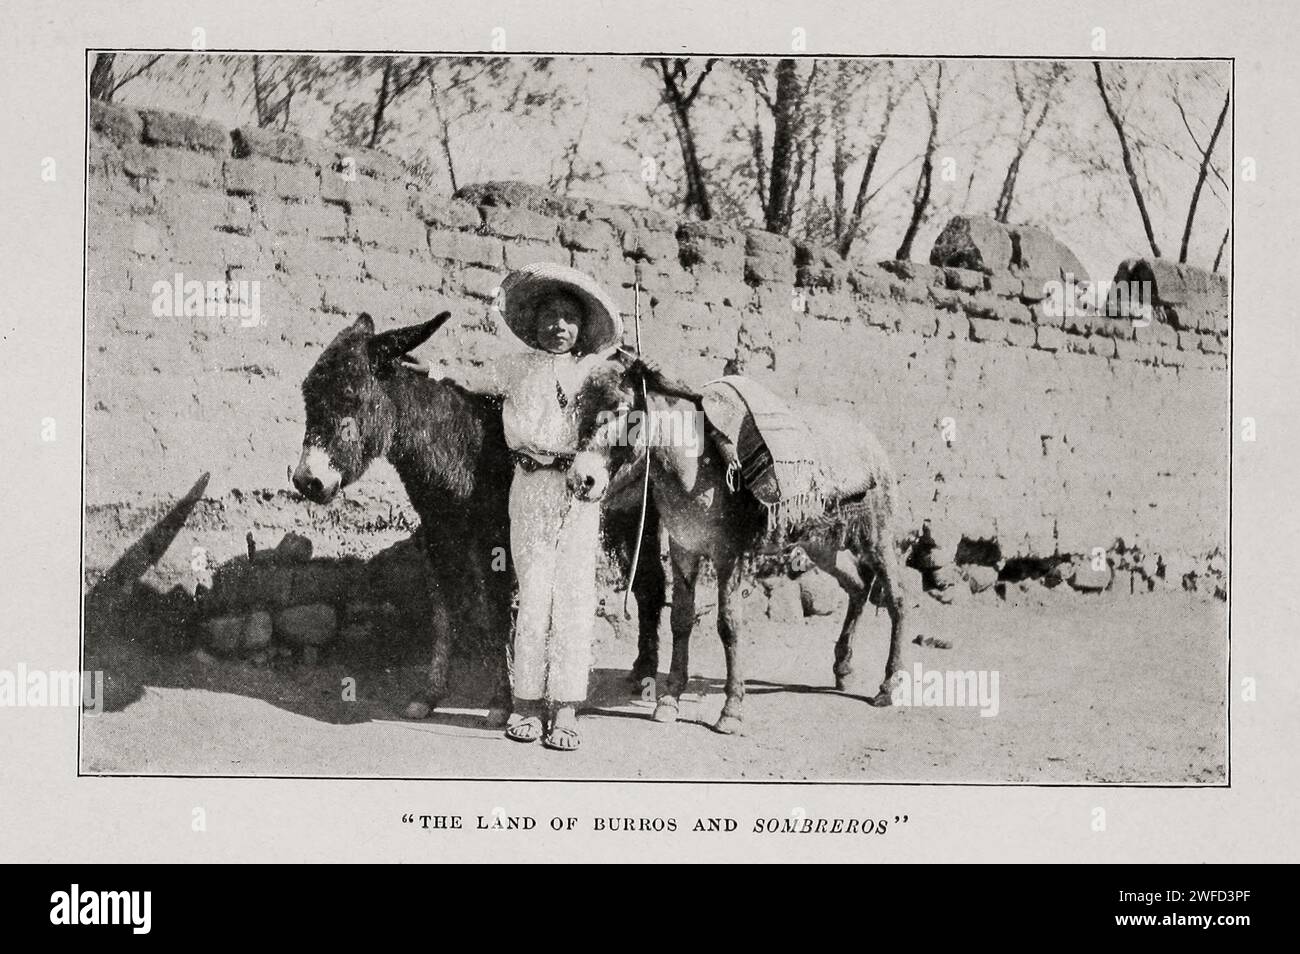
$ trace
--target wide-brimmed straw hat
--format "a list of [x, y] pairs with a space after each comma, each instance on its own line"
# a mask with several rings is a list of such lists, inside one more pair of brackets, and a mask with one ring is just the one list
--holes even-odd
[[536, 335], [536, 304], [557, 291], [570, 293], [585, 306], [585, 317], [574, 352], [588, 354], [603, 350], [621, 340], [623, 332], [622, 320], [617, 307], [596, 281], [577, 269], [553, 263], [534, 263], [509, 273], [500, 286], [499, 310], [506, 324], [520, 339], [533, 348], [539, 347]]

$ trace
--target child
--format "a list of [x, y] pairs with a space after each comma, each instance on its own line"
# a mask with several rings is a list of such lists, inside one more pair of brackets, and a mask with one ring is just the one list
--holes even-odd
[[[496, 360], [478, 390], [502, 396], [503, 431], [516, 463], [510, 494], [511, 550], [519, 585], [513, 668], [515, 711], [505, 736], [525, 744], [540, 740], [547, 748], [571, 752], [581, 745], [575, 709], [586, 697], [596, 603], [595, 580], [600, 514], [599, 504], [576, 500], [566, 487], [566, 472], [577, 449], [576, 396], [590, 371], [610, 358], [623, 332], [618, 309], [592, 279], [573, 268], [540, 262], [514, 271], [502, 282], [499, 308], [506, 325], [533, 350]], [[424, 362], [403, 362], [408, 368], [434, 374]]]

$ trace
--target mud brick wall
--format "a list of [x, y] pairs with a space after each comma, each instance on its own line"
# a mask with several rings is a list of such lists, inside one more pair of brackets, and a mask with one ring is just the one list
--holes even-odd
[[[426, 191], [392, 156], [247, 129], [230, 131], [192, 117], [96, 106], [91, 111], [87, 268], [86, 497], [97, 527], [110, 526], [124, 510], [178, 497], [208, 470], [210, 498], [281, 491], [303, 436], [301, 380], [325, 343], [362, 309], [382, 328], [428, 319], [445, 308], [456, 316], [426, 350], [465, 380], [513, 344], [493, 320], [489, 304], [505, 270], [540, 259], [571, 264], [597, 277], [630, 313], [634, 278], [642, 281], [643, 334], [648, 351], [697, 384], [727, 371], [751, 375], [797, 402], [845, 410], [876, 431], [899, 472], [906, 530], [921, 531], [951, 558], [961, 541], [994, 543], [1003, 559], [1139, 549], [1176, 568], [1225, 547], [1228, 433], [1228, 290], [1223, 277], [1159, 261], [1117, 258], [1117, 278], [1149, 281], [1155, 290], [1154, 320], [1055, 314], [1044, 303], [1047, 283], [1085, 273], [1066, 245], [1042, 229], [1004, 226], [981, 218], [952, 220], [925, 263], [853, 261], [767, 233], [676, 219], [654, 211], [563, 199], [517, 182], [470, 186], [453, 197]], [[153, 286], [179, 274], [187, 280], [259, 282], [261, 322], [250, 328], [234, 318], [155, 316]], [[402, 499], [395, 479], [381, 467], [358, 494], [381, 507]], [[283, 528], [265, 514], [256, 530], [268, 547], [292, 524], [287, 502]], [[231, 551], [243, 549], [243, 532], [231, 535]]]

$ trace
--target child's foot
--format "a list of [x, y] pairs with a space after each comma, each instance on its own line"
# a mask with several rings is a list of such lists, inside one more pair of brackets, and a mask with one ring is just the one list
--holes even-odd
[[538, 741], [543, 735], [543, 724], [541, 718], [537, 716], [525, 716], [520, 718], [508, 727], [504, 733], [507, 738], [516, 742], [531, 743]]
[[579, 748], [581, 744], [581, 737], [577, 729], [577, 722], [576, 711], [573, 707], [561, 707], [555, 712], [550, 729], [543, 739], [543, 744], [546, 748], [558, 751], [573, 751]]

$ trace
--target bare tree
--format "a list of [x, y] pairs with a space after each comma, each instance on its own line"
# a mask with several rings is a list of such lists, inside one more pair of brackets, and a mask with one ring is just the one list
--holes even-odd
[[1068, 79], [1068, 66], [1064, 63], [1023, 63], [1014, 60], [1010, 65], [1012, 84], [1021, 113], [1013, 157], [1006, 171], [994, 210], [994, 220], [1004, 223], [1008, 221], [1022, 162], [1027, 152], [1042, 129], [1053, 106], [1058, 102]]
[[118, 62], [116, 53], [98, 53], [90, 77], [90, 98], [106, 103], [112, 103], [116, 94], [121, 88], [153, 67], [163, 58], [162, 54], [134, 58], [136, 62], [118, 75], [117, 70]]
[[644, 61], [643, 65], [656, 72], [662, 88], [661, 101], [669, 107], [682, 159], [686, 186], [683, 209], [689, 214], [694, 213], [700, 220], [708, 220], [714, 215], [692, 121], [692, 109], [704, 83], [718, 62], [716, 58], [707, 59], [693, 79], [689, 75], [690, 60], [684, 59], [655, 58]]
[[921, 86], [929, 117], [929, 132], [916, 185], [913, 192], [912, 209], [908, 225], [902, 241], [895, 255], [896, 260], [908, 260], [911, 256], [912, 246], [930, 201], [933, 172], [933, 156], [937, 145], [943, 89], [944, 63], [937, 63], [933, 94], [923, 85]]
[[292, 105], [295, 95], [306, 94], [321, 74], [318, 56], [278, 56], [254, 55], [251, 59], [252, 83], [251, 93], [257, 125], [261, 128], [272, 127], [282, 131], [288, 130]]
[[[583, 147], [591, 120], [592, 81], [598, 81], [592, 65], [588, 62], [583, 69], [581, 84], [555, 84], [549, 93], [547, 115], [557, 126], [561, 120], [563, 127], [572, 130], [560, 156], [551, 163], [548, 178], [548, 187], [561, 195], [572, 195], [577, 185], [602, 181], [610, 174], [610, 168], [601, 154], [593, 156]], [[576, 117], [576, 128], [570, 125], [569, 116]]]
[[[1207, 143], [1203, 147], [1193, 130], [1176, 87], [1173, 94], [1173, 100], [1180, 114], [1183, 124], [1201, 156], [1196, 182], [1190, 200], [1180, 247], [1179, 263], [1187, 262], [1194, 220], [1202, 190], [1212, 167], [1212, 156], [1226, 119], [1230, 103], [1230, 92], [1225, 92], [1223, 104]], [[1213, 266], [1217, 271], [1227, 238], [1227, 232], [1221, 242]], [[1215, 174], [1223, 183], [1223, 176], [1215, 169]]]
[[796, 200], [812, 148], [812, 138], [805, 135], [808, 129], [818, 127], [819, 112], [806, 108], [813, 100], [812, 91], [818, 79], [819, 62], [815, 61], [807, 77], [801, 80], [796, 60], [787, 58], [777, 61], [770, 83], [766, 61], [740, 61], [737, 68], [767, 111], [773, 128], [770, 151], [764, 143], [763, 125], [757, 116], [748, 133], [756, 190], [765, 230], [779, 234], [788, 234], [793, 220]]
[[420, 83], [427, 75], [434, 61], [430, 58], [385, 56], [381, 57], [345, 56], [339, 62], [333, 75], [336, 80], [358, 84], [377, 82], [373, 96], [353, 104], [335, 103], [331, 124], [334, 134], [345, 143], [376, 148], [382, 145], [394, 128], [390, 115], [395, 104]]
[[1230, 234], [1230, 229], [1225, 229], [1223, 236], [1221, 240], [1215, 257], [1212, 266], [1213, 271], [1219, 271], [1221, 262]]
[[[841, 61], [836, 64], [836, 77], [832, 84], [832, 110], [834, 134], [834, 150], [832, 164], [834, 195], [834, 237], [838, 253], [843, 258], [847, 258], [860, 229], [867, 205], [875, 193], [869, 192], [880, 151], [886, 141], [893, 115], [906, 89], [895, 71], [892, 63], [876, 64], [870, 61]], [[865, 88], [872, 77], [879, 72], [884, 74], [885, 84], [884, 99], [872, 134], [866, 147], [865, 164], [860, 176], [851, 209], [846, 206], [846, 179], [849, 166], [859, 158], [854, 152], [849, 141], [849, 126], [861, 124], [852, 95], [853, 87]]]
[[493, 69], [489, 61], [477, 58], [469, 60], [442, 61], [437, 68], [431, 68], [426, 76], [429, 93], [429, 103], [436, 120], [436, 134], [452, 193], [459, 188], [453, 145], [456, 124], [477, 112], [479, 104], [475, 85]]
[[1124, 121], [1112, 102], [1099, 61], [1093, 61], [1095, 81], [1108, 117], [1116, 133], [1120, 145], [1121, 157], [1130, 188], [1137, 206], [1148, 241], [1154, 256], [1160, 258], [1161, 254], [1156, 238], [1131, 151]]

